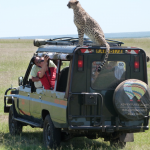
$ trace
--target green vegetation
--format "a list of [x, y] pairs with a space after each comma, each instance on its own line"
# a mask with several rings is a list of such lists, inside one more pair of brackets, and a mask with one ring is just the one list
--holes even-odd
[[[32, 128], [28, 126], [23, 128], [23, 133], [20, 135], [13, 137], [9, 134], [8, 123], [8, 114], [4, 114], [3, 111], [3, 99], [5, 90], [11, 86], [12, 83], [13, 87], [19, 86], [18, 85], [18, 77], [20, 76], [24, 76], [26, 70], [29, 62], [33, 54], [37, 49], [38, 48], [33, 46], [33, 41], [31, 40], [23, 40], [20, 39], [16, 40], [0, 40], [0, 57], [1, 55], [0, 62], [0, 104], [1, 102], [0, 109], [0, 124], [1, 122], [0, 131], [0, 150], [44, 150], [42, 141], [43, 139], [42, 129], [36, 128]], [[69, 150], [72, 149], [102, 149], [109, 150], [116, 149], [111, 147], [110, 146], [109, 142], [105, 142], [100, 138], [96, 140], [90, 140], [84, 137], [80, 137], [82, 138], [75, 138], [67, 142], [62, 142], [60, 149], [64, 150], [65, 149]], [[135, 142], [127, 143], [126, 150], [141, 150], [141, 149], [145, 150], [150, 149], [150, 130], [143, 133], [138, 133], [134, 134], [135, 140]], [[123, 45], [128, 46], [139, 47], [145, 50], [148, 56], [150, 56], [150, 39], [148, 38], [142, 39], [115, 39], [126, 43]], [[147, 65], [148, 69], [148, 74], [149, 82], [150, 84], [150, 61]]]

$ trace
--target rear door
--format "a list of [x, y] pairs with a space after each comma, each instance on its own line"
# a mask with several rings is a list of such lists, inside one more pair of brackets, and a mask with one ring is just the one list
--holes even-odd
[[[105, 112], [105, 119], [111, 119], [109, 118], [115, 115], [115, 111], [113, 105], [113, 94], [116, 87], [123, 81], [130, 78], [130, 73], [131, 75], [130, 68], [130, 64], [131, 56], [127, 54], [121, 53], [119, 53], [119, 54], [112, 50], [114, 53], [110, 54], [109, 55], [108, 60], [105, 65], [100, 72], [98, 72], [98, 68], [101, 63], [103, 61], [105, 54], [105, 50], [104, 53], [100, 50], [96, 50], [96, 55], [95, 53], [89, 54], [87, 54], [87, 69], [87, 89], [86, 91], [90, 93], [99, 93], [102, 95], [103, 99], [103, 112]], [[119, 52], [119, 49], [118, 51], [116, 51], [117, 52]], [[122, 52], [121, 50], [120, 51], [121, 52]]]
[[106, 64], [103, 68], [102, 71], [98, 72], [98, 68], [100, 64], [103, 60], [105, 55], [105, 50], [99, 50], [90, 49], [92, 50], [85, 49], [81, 49], [81, 53], [75, 55], [73, 71], [72, 77], [71, 88], [71, 93], [69, 98], [68, 109], [68, 118], [70, 126], [97, 126], [106, 124], [111, 126], [111, 119], [117, 115], [114, 109], [113, 104], [113, 94], [115, 89], [119, 83], [126, 79], [130, 78], [130, 54], [124, 54], [122, 50], [113, 50], [114, 53], [109, 55], [108, 60]]

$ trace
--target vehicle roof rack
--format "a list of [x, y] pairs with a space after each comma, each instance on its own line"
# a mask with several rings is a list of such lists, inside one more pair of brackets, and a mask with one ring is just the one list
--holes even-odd
[[[77, 45], [79, 40], [79, 38], [67, 37], [62, 37], [58, 38], [46, 40], [44, 39], [35, 39], [34, 42], [34, 46], [38, 46], [37, 47], [48, 44], [49, 45], [69, 45], [67, 46], [72, 45]], [[113, 40], [106, 39], [106, 40], [109, 44], [111, 46], [120, 46], [125, 43], [122, 42]], [[89, 38], [84, 38], [84, 43], [82, 44], [89, 46], [97, 46], [96, 44], [92, 42]]]
[[114, 40], [106, 39], [106, 42], [107, 40], [109, 44], [114, 43], [114, 44], [118, 44], [118, 46], [122, 46], [120, 45], [125, 44], [123, 42]]

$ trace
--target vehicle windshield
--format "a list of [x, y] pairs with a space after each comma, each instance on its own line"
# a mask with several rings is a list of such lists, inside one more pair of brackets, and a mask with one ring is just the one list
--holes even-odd
[[102, 89], [106, 89], [110, 88], [111, 89], [115, 89], [118, 84], [124, 80], [125, 80], [125, 76], [126, 66], [125, 62], [121, 61], [108, 61], [99, 73], [98, 70], [99, 65], [103, 62], [99, 61], [94, 61], [93, 63], [92, 61], [91, 78], [91, 87], [94, 89], [98, 89], [98, 90]]

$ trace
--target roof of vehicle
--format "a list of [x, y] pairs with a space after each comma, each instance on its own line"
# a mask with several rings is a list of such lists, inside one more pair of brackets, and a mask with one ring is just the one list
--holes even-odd
[[[50, 52], [65, 53], [69, 53], [67, 54], [73, 53], [76, 48], [77, 48], [78, 40], [79, 40], [78, 38], [66, 37], [61, 37], [63, 38], [51, 39], [47, 40], [41, 39], [34, 40], [34, 46], [35, 46], [39, 47], [36, 52], [38, 53], [41, 52]], [[94, 45], [94, 44], [90, 39], [86, 38], [84, 38], [84, 46], [81, 48], [88, 48], [86, 47], [91, 48], [99, 47], [101, 46]], [[116, 47], [120, 47], [122, 43], [123, 44], [124, 44], [123, 42], [112, 40], [106, 39], [110, 46]]]

